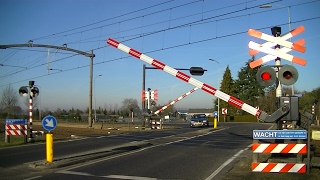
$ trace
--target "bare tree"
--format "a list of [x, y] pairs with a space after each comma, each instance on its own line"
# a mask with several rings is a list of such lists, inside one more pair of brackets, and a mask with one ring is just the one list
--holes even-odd
[[5, 112], [9, 114], [15, 113], [17, 112], [13, 112], [14, 108], [14, 107], [18, 106], [19, 102], [18, 95], [18, 91], [15, 91], [11, 85], [8, 85], [3, 91], [1, 95], [1, 100], [0, 104], [2, 108], [3, 106], [4, 112]]

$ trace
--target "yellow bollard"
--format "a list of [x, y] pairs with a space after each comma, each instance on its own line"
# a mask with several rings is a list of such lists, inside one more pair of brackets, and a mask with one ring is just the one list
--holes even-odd
[[217, 128], [217, 118], [215, 116], [214, 121], [214, 128]]
[[48, 133], [47, 135], [46, 133], [46, 159], [48, 163], [52, 163], [53, 161], [53, 134]]

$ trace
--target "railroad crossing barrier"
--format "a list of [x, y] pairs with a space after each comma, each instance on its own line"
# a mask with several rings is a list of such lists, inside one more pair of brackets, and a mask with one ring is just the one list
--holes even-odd
[[[302, 159], [302, 155], [307, 154], [307, 144], [301, 142], [303, 139], [307, 139], [307, 130], [253, 130], [253, 142], [252, 149], [253, 155], [252, 168], [252, 172], [258, 172], [281, 173], [306, 173], [306, 165]], [[259, 153], [290, 155], [288, 154], [296, 154], [296, 163], [288, 162], [274, 162], [262, 163], [258, 161]], [[297, 139], [297, 143], [259, 143], [259, 139], [283, 139], [292, 140]]]
[[5, 142], [10, 143], [10, 136], [24, 136], [25, 142], [26, 144], [27, 130], [27, 123], [26, 119], [6, 119], [5, 130]]
[[153, 129], [162, 129], [163, 127], [163, 121], [160, 117], [153, 115], [154, 116], [150, 116], [150, 128]]

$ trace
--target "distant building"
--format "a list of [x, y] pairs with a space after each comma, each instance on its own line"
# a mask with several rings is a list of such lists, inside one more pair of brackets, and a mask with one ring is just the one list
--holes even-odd
[[214, 109], [210, 109], [208, 108], [206, 109], [189, 109], [188, 111], [188, 115], [193, 116], [191, 115], [198, 114], [206, 114], [206, 116], [210, 117], [208, 116], [213, 116]]

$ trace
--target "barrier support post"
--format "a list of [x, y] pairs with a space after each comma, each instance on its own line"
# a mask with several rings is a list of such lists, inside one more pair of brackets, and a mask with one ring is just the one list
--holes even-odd
[[53, 134], [49, 133], [47, 133], [46, 136], [46, 159], [48, 163], [52, 163], [53, 161]]

